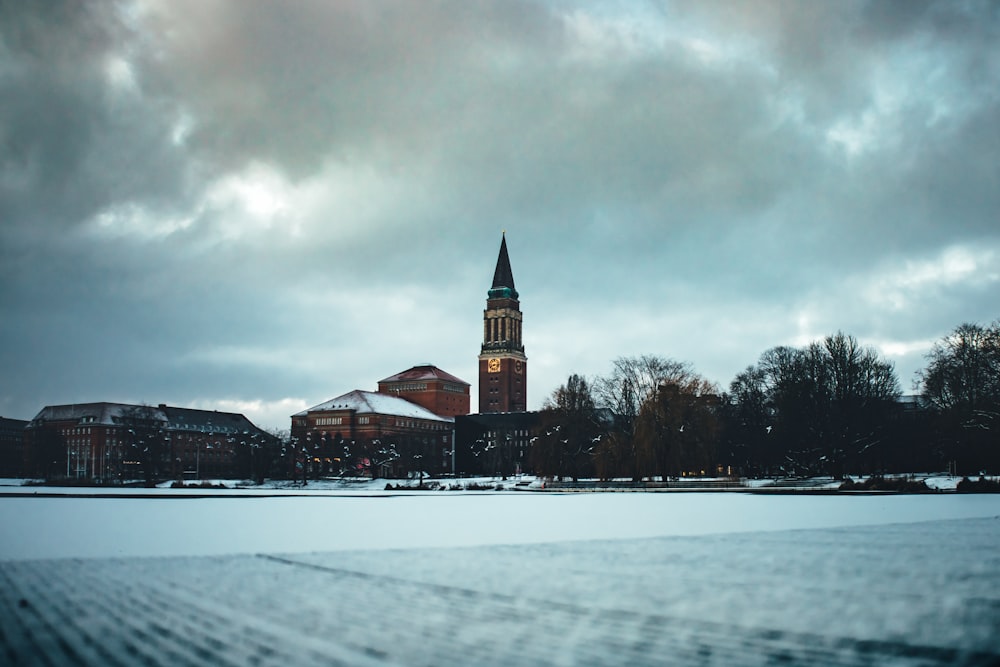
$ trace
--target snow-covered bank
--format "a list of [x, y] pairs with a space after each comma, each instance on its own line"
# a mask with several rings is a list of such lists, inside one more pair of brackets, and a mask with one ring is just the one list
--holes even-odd
[[[780, 490], [837, 491], [845, 481], [831, 477], [738, 479], [730, 478], [686, 478], [661, 482], [635, 483], [629, 480], [567, 482], [524, 475], [510, 478], [485, 477], [409, 480], [394, 480], [346, 477], [311, 480], [305, 485], [298, 481], [284, 480], [266, 480], [262, 485], [246, 480], [219, 479], [185, 483], [163, 482], [151, 490], [138, 482], [124, 486], [61, 486], [44, 484], [41, 480], [9, 479], [0, 478], [0, 495], [31, 495], [159, 496], [235, 496], [316, 495], [387, 495], [395, 490], [410, 493], [447, 491], [505, 492], [522, 490], [571, 492], [584, 491], [676, 491], [699, 490], [738, 491], [749, 490]], [[887, 480], [906, 480], [926, 485], [926, 490], [954, 492], [962, 477], [938, 473], [922, 473], [886, 476]], [[862, 476], [847, 479], [859, 483], [865, 481]]]
[[733, 493], [666, 494], [427, 493], [368, 496], [330, 495], [283, 497], [222, 497], [167, 500], [158, 498], [0, 497], [0, 559], [90, 557], [207, 555], [520, 544], [599, 539], [619, 539], [909, 523], [939, 519], [1000, 517], [1000, 495], [770, 496]]

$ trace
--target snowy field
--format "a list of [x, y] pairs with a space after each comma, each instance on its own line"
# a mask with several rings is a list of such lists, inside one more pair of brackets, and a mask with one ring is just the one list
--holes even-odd
[[305, 494], [231, 490], [211, 497], [155, 490], [152, 497], [24, 497], [0, 493], [0, 664], [97, 665], [532, 665], [1000, 665], [1000, 495], [757, 495], [749, 493], [665, 493], [387, 492], [372, 488], [354, 492], [314, 489]]

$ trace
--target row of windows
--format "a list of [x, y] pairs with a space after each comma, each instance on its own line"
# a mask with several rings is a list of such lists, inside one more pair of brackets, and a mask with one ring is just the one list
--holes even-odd
[[[426, 422], [419, 420], [399, 418], [383, 417], [382, 424], [386, 426], [394, 426], [402, 428], [413, 428], [427, 430], [444, 430], [450, 428], [450, 424], [431, 422]], [[318, 427], [323, 426], [336, 426], [343, 425], [344, 421], [344, 417], [324, 417], [316, 419], [314, 426]], [[356, 419], [359, 425], [368, 425], [372, 423], [378, 423], [376, 417], [374, 422], [371, 416], [360, 416]]]
[[506, 438], [509, 437], [527, 437], [530, 432], [526, 429], [514, 429], [512, 430], [505, 430], [501, 431], [493, 430], [487, 431], [486, 436], [494, 439], [502, 435]]
[[387, 389], [391, 392], [403, 392], [422, 391], [426, 391], [428, 387], [426, 383], [407, 383], [403, 384], [398, 384], [390, 385]]
[[450, 426], [442, 423], [431, 423], [414, 420], [411, 420], [396, 418], [394, 425], [403, 428], [414, 428], [434, 430], [444, 430]]
[[[222, 435], [232, 433], [237, 433], [239, 430], [231, 427], [212, 427], [212, 425], [196, 427], [184, 427], [183, 425], [169, 424], [165, 425], [157, 423], [148, 425], [153, 429], [167, 431], [181, 434], [176, 437], [183, 437], [183, 433], [197, 433], [217, 435]], [[65, 428], [61, 430], [62, 436], [81, 435], [91, 435], [91, 427], [78, 427], [76, 428]], [[103, 431], [108, 434], [114, 434], [117, 430], [113, 428], [107, 428]]]

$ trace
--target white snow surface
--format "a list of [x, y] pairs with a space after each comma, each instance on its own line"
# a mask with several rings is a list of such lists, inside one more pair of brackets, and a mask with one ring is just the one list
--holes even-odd
[[128, 667], [133, 664], [382, 665], [685, 665], [743, 667], [774, 665], [894, 665], [900, 667], [1000, 664], [1000, 494], [822, 495], [733, 492], [614, 493], [386, 491], [375, 481], [351, 485], [311, 482], [306, 491], [294, 488], [109, 490], [0, 487], [0, 663]]
[[951, 519], [1000, 517], [1000, 495], [944, 494], [910, 495], [758, 495], [746, 493], [648, 493], [410, 492], [313, 490], [299, 495], [266, 496], [261, 491], [233, 489], [192, 497], [192, 490], [156, 489], [144, 497], [19, 497], [0, 495], [0, 560], [139, 556], [190, 556], [476, 546], [728, 534], [747, 532], [884, 525]]

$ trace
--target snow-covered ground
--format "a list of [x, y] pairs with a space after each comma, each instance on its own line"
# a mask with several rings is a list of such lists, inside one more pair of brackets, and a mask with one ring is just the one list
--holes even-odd
[[643, 493], [385, 492], [372, 483], [368, 489], [253, 489], [203, 495], [155, 489], [146, 497], [0, 495], [0, 663], [110, 665], [436, 665], [872, 665], [1000, 665], [1000, 495], [764, 495], [752, 493]]
[[[483, 477], [424, 480], [422, 488], [416, 480], [396, 480], [353, 478], [334, 478], [309, 481], [304, 487], [299, 481], [279, 480], [268, 480], [259, 485], [247, 480], [211, 479], [199, 482], [187, 481], [182, 487], [170, 481], [159, 483], [157, 493], [179, 495], [201, 495], [207, 493], [214, 495], [321, 495], [331, 492], [342, 494], [381, 495], [386, 491], [406, 489], [413, 492], [432, 491], [510, 491], [566, 489], [540, 478], [528, 475], [507, 478]], [[696, 488], [700, 485], [709, 488], [721, 483], [732, 490], [780, 488], [785, 489], [837, 490], [844, 481], [829, 477], [795, 479], [767, 478], [733, 480], [729, 478], [687, 478], [670, 483], [674, 488], [651, 488], [651, 490], [662, 491]], [[32, 493], [50, 495], [134, 495], [151, 493], [137, 480], [134, 485], [122, 487], [110, 486], [85, 486], [63, 487], [42, 485], [41, 480], [0, 478], [0, 495]], [[954, 491], [962, 478], [941, 473], [923, 473], [894, 476], [923, 483], [930, 489], [940, 491]], [[864, 482], [864, 477], [852, 477], [854, 482]], [[592, 485], [602, 486], [593, 480], [589, 480]], [[627, 484], [630, 480], [615, 480]]]
[[[312, 484], [306, 492], [290, 489], [268, 497], [262, 489], [214, 491], [208, 496], [185, 497], [193, 490], [157, 489], [148, 497], [0, 497], [0, 559], [142, 556], [177, 556], [519, 544], [600, 539], [620, 539], [892, 524], [943, 519], [978, 518], [1000, 516], [1000, 495], [966, 495], [962, 494], [831, 496], [793, 495], [769, 496], [746, 493], [610, 493], [584, 494], [493, 492], [391, 492], [376, 490], [323, 490]], [[54, 490], [46, 487], [29, 487], [44, 494]]]

